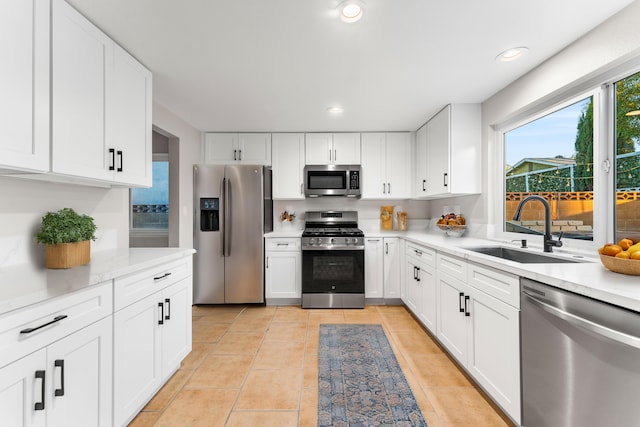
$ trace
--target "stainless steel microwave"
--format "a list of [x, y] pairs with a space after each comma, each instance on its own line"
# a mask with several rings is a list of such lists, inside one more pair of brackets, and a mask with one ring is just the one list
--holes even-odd
[[312, 197], [341, 196], [359, 198], [361, 195], [360, 186], [361, 170], [360, 165], [307, 165], [304, 169], [304, 175], [305, 197], [312, 198]]

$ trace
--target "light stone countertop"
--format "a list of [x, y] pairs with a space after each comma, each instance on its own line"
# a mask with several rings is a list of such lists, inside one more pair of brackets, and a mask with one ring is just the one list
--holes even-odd
[[180, 248], [126, 248], [120, 249], [91, 252], [91, 263], [69, 269], [58, 269], [35, 268], [31, 265], [19, 265], [3, 268], [0, 274], [0, 315], [21, 308], [105, 282], [109, 280], [151, 267], [164, 264], [193, 254], [196, 250]]
[[[640, 276], [632, 276], [611, 272], [602, 265], [596, 254], [586, 255], [582, 253], [575, 255], [568, 251], [556, 250], [551, 255], [579, 260], [579, 263], [528, 264], [506, 260], [464, 249], [485, 246], [504, 246], [518, 249], [520, 244], [464, 236], [459, 238], [445, 236], [440, 230], [432, 230], [425, 228], [411, 230], [411, 226], [409, 231], [383, 231], [372, 228], [364, 228], [365, 237], [375, 238], [386, 237], [397, 237], [432, 248], [438, 251], [519, 276], [524, 277], [579, 294], [635, 311], [640, 313]], [[300, 236], [301, 230], [296, 234], [270, 233], [264, 237], [293, 237]], [[542, 249], [533, 247], [525, 250], [542, 254]], [[529, 237], [530, 242], [536, 237], [542, 238], [541, 236]]]

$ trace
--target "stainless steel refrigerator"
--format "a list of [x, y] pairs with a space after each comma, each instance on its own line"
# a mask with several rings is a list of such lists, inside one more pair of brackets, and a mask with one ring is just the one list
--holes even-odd
[[194, 165], [194, 245], [197, 252], [194, 259], [194, 289], [193, 298], [194, 304], [217, 304], [264, 303], [264, 250], [263, 237], [264, 233], [273, 229], [273, 212], [271, 196], [271, 169], [260, 165]]

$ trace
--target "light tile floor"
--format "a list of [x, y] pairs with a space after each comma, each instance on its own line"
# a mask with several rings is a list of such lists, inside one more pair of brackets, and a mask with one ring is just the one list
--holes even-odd
[[325, 309], [307, 310], [290, 306], [245, 307], [241, 306], [193, 306], [193, 350], [183, 362], [181, 367], [132, 422], [131, 427], [156, 426], [227, 426], [315, 426], [317, 422], [317, 360], [319, 323], [373, 323], [382, 325], [425, 418], [429, 427], [475, 426], [508, 426], [513, 425], [500, 415], [405, 309], [400, 306], [369, 306], [359, 310]]

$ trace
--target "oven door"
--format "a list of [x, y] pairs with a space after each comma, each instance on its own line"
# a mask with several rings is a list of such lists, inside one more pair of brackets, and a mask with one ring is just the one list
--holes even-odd
[[364, 294], [364, 250], [310, 250], [302, 250], [302, 293], [319, 293]]

